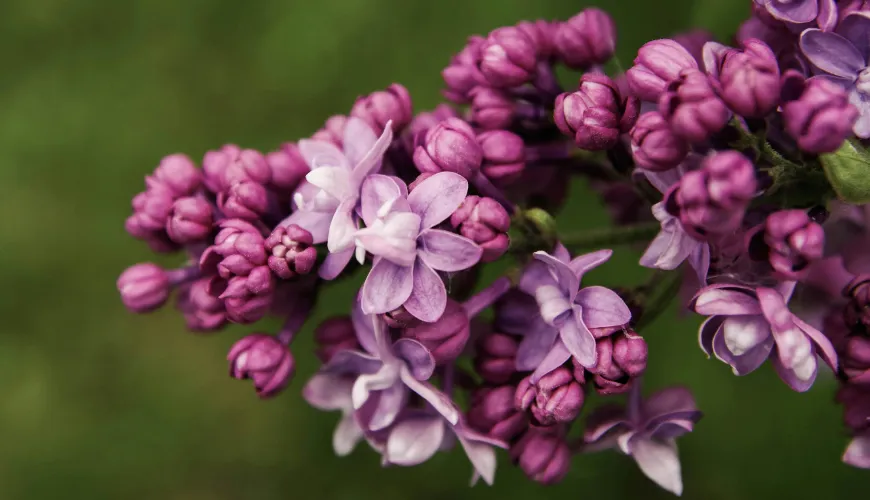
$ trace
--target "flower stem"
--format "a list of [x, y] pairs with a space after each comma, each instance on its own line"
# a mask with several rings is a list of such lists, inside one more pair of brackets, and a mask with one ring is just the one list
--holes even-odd
[[586, 249], [637, 243], [647, 241], [656, 236], [660, 230], [660, 224], [656, 222], [651, 222], [608, 228], [603, 228], [575, 233], [563, 234], [558, 239], [567, 247], [572, 250]]
[[[672, 271], [656, 271], [646, 285], [641, 286], [642, 313], [634, 325], [635, 329], [639, 330], [653, 322], [669, 306], [671, 302], [678, 294], [682, 281], [683, 274], [679, 269]], [[649, 297], [647, 301], [643, 299]]]

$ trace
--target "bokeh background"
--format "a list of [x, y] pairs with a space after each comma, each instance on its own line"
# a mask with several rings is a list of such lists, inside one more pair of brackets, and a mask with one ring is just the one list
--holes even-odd
[[[586, 5], [605, 3], [620, 25], [620, 59], [628, 64], [640, 43], [697, 25], [726, 38], [747, 14], [749, 0], [627, 0], [604, 2], [553, 0], [325, 0], [235, 0], [4, 0], [0, 5], [0, 467], [0, 499], [92, 499], [266, 500], [291, 498], [378, 499], [649, 498], [669, 498], [640, 474], [632, 461], [613, 452], [575, 458], [569, 477], [559, 486], [544, 488], [531, 483], [503, 457], [495, 487], [467, 487], [471, 468], [460, 452], [443, 455], [420, 467], [381, 470], [376, 456], [363, 445], [349, 458], [334, 458], [329, 442], [338, 415], [317, 413], [299, 397], [299, 388], [316, 367], [306, 335], [293, 346], [300, 364], [295, 384], [276, 400], [259, 402], [248, 384], [228, 379], [224, 356], [229, 345], [251, 328], [236, 327], [207, 338], [186, 333], [181, 318], [170, 309], [140, 318], [125, 312], [116, 295], [114, 280], [124, 267], [153, 256], [122, 231], [131, 196], [143, 188], [142, 179], [165, 153], [184, 152], [196, 158], [228, 141], [265, 150], [312, 133], [328, 115], [347, 112], [356, 96], [398, 81], [409, 87], [419, 111], [439, 102], [440, 70], [468, 36], [525, 18], [568, 18]], [[672, 310], [645, 332], [652, 353], [647, 390], [678, 382], [689, 384], [707, 415], [694, 433], [680, 441], [686, 490], [689, 499], [846, 498], [867, 490], [868, 475], [838, 462], [846, 441], [833, 400], [834, 382], [823, 376], [809, 394], [794, 394], [768, 369], [737, 379], [724, 364], [707, 360], [695, 343], [696, 318], [679, 318]], [[595, 197], [580, 189], [561, 217], [566, 224], [593, 226], [606, 222]], [[593, 276], [606, 285], [640, 278], [635, 252], [627, 250]], [[354, 291], [352, 283], [327, 292], [307, 330], [321, 318], [345, 309]], [[267, 321], [257, 329], [274, 330], [279, 323]]]

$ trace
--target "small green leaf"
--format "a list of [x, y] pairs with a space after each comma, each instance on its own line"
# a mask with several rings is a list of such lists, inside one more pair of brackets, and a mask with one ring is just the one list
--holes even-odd
[[870, 157], [866, 151], [850, 141], [845, 141], [841, 147], [835, 152], [820, 155], [820, 160], [828, 180], [840, 200], [853, 204], [864, 204], [870, 202]]

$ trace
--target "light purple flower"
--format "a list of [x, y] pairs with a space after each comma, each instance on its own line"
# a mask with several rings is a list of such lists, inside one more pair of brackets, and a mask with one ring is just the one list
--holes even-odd
[[364, 436], [364, 431], [356, 415], [352, 399], [352, 390], [355, 379], [351, 376], [322, 372], [313, 376], [306, 384], [303, 390], [303, 396], [310, 405], [322, 411], [340, 411], [342, 416], [333, 434], [333, 449], [337, 456], [345, 456], [351, 453], [357, 444]]
[[392, 141], [393, 132], [389, 122], [379, 139], [363, 119], [349, 118], [344, 129], [343, 151], [330, 142], [318, 140], [299, 140], [299, 151], [312, 171], [306, 175], [306, 182], [299, 187], [294, 195], [295, 210], [281, 225], [296, 224], [312, 233], [314, 245], [326, 241], [330, 254], [320, 269], [320, 276], [326, 279], [333, 279], [342, 271], [354, 254], [354, 233], [359, 228], [356, 213], [360, 199], [360, 190], [365, 178], [380, 168], [384, 153]]
[[837, 356], [833, 346], [825, 335], [792, 313], [787, 306], [795, 286], [795, 281], [781, 283], [776, 289], [764, 287], [752, 288], [743, 285], [725, 284], [715, 284], [702, 289], [692, 301], [691, 307], [696, 313], [710, 316], [699, 328], [699, 343], [708, 356], [712, 354], [732, 367], [735, 375], [744, 375], [753, 371], [770, 358], [781, 379], [793, 389], [800, 392], [808, 390], [814, 382], [818, 368], [816, 358], [817, 352], [833, 370], [837, 371]]
[[658, 391], [645, 400], [641, 399], [640, 384], [635, 384], [629, 397], [628, 408], [609, 406], [602, 407], [588, 418], [584, 439], [590, 451], [617, 447], [624, 453], [632, 456], [644, 474], [663, 488], [677, 495], [681, 495], [683, 487], [676, 438], [693, 430], [694, 424], [702, 417], [688, 388], [675, 387]]
[[870, 12], [855, 12], [845, 17], [837, 27], [835, 32], [828, 32], [817, 29], [807, 29], [800, 36], [800, 48], [817, 72], [827, 79], [847, 89], [850, 103], [859, 110], [860, 116], [853, 126], [854, 135], [863, 138], [870, 138], [870, 36]]
[[828, 30], [836, 24], [838, 10], [834, 0], [754, 0], [756, 4], [764, 8], [773, 18], [786, 23], [798, 25], [803, 25], [814, 21], [823, 29]]
[[870, 469], [870, 430], [853, 438], [844, 453], [842, 459], [844, 463], [860, 468], [866, 469]]
[[612, 250], [603, 250], [579, 256], [571, 260], [568, 250], [559, 244], [552, 255], [541, 251], [534, 254], [536, 260], [527, 266], [520, 280], [519, 289], [535, 298], [538, 305], [536, 309], [528, 305], [508, 308], [501, 320], [504, 332], [524, 335], [517, 352], [516, 365], [518, 371], [533, 371], [530, 380], [534, 384], [543, 376], [569, 360], [573, 356], [582, 366], [593, 366], [596, 361], [596, 341], [590, 329], [622, 326], [629, 322], [631, 314], [625, 303], [615, 292], [600, 286], [580, 287], [582, 276], [588, 271], [607, 261], [612, 254]]
[[371, 175], [363, 185], [361, 214], [367, 228], [357, 231], [356, 236], [357, 244], [376, 257], [362, 289], [362, 309], [369, 314], [387, 313], [403, 306], [411, 315], [425, 322], [435, 322], [445, 310], [447, 298], [445, 285], [436, 271], [455, 272], [470, 268], [480, 260], [483, 250], [469, 239], [451, 232], [433, 228], [450, 217], [465, 199], [468, 187], [467, 181], [457, 173], [440, 172], [423, 180], [407, 195], [405, 184], [395, 178], [381, 175]]

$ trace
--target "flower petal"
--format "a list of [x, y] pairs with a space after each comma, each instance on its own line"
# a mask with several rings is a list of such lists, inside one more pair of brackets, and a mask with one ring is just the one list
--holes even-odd
[[578, 291], [579, 285], [579, 280], [573, 270], [568, 264], [561, 261], [555, 257], [543, 251], [537, 251], [533, 254], [535, 259], [546, 264], [550, 272], [557, 283], [564, 296], [572, 303]]
[[331, 222], [327, 242], [327, 247], [330, 253], [335, 253], [350, 249], [354, 251], [354, 235], [358, 229], [358, 223], [354, 221], [353, 213], [356, 202], [356, 197], [343, 201], [336, 210]]
[[814, 355], [801, 358], [799, 360], [791, 359], [791, 366], [786, 366], [782, 359], [782, 355], [778, 354], [772, 357], [771, 361], [777, 373], [783, 381], [790, 387], [797, 392], [805, 392], [811, 388], [815, 380], [817, 373], [817, 363]]
[[682, 493], [683, 488], [681, 474], [681, 468], [675, 440], [668, 440], [664, 442], [655, 441], [648, 439], [640, 438], [632, 441], [631, 453], [642, 472], [649, 478], [666, 490], [678, 496]]
[[360, 212], [363, 220], [367, 226], [372, 226], [378, 218], [378, 213], [384, 205], [402, 196], [400, 189], [395, 180], [391, 177], [379, 174], [373, 174], [366, 178], [362, 185], [360, 199]]
[[561, 339], [557, 339], [550, 350], [545, 357], [530, 376], [530, 381], [535, 384], [540, 378], [554, 370], [563, 364], [571, 358], [571, 354]]
[[351, 165], [357, 165], [375, 144], [378, 138], [374, 130], [362, 119], [355, 117], [351, 117], [346, 121], [343, 133], [342, 142], [343, 153], [349, 161]]
[[323, 370], [329, 373], [341, 375], [349, 375], [370, 374], [375, 373], [381, 369], [383, 364], [380, 359], [369, 354], [353, 350], [341, 350], [334, 354], [327, 364], [324, 365]]
[[327, 167], [341, 167], [349, 170], [350, 166], [343, 152], [330, 142], [316, 140], [305, 139], [298, 141], [298, 148], [301, 155], [305, 161], [312, 170]]
[[710, 266], [710, 246], [707, 244], [700, 244], [687, 256], [687, 261], [695, 272], [699, 283], [706, 284]]
[[829, 338], [825, 334], [796, 316], [794, 316], [793, 320], [795, 324], [813, 343], [816, 351], [835, 373], [838, 369], [838, 357], [835, 349]]
[[552, 349], [558, 336], [558, 330], [543, 323], [539, 329], [528, 331], [520, 342], [517, 350], [515, 363], [517, 371], [531, 371], [537, 368]]
[[537, 260], [531, 260], [524, 268], [517, 288], [531, 296], [535, 296], [535, 290], [541, 286], [550, 285], [556, 285], [556, 281], [546, 264]]
[[703, 351], [704, 351], [708, 358], [713, 354], [713, 341], [715, 336], [719, 331], [726, 317], [716, 315], [718, 316], [712, 316], [706, 319], [699, 328], [699, 344]]
[[385, 429], [394, 423], [397, 417], [406, 404], [408, 397], [408, 388], [404, 385], [400, 383], [396, 383], [378, 392], [379, 397], [377, 406], [373, 413], [369, 422], [369, 430], [373, 431], [377, 431]]
[[865, 139], [870, 138], [870, 95], [863, 93], [855, 87], [849, 92], [849, 100], [851, 104], [857, 108], [860, 114], [853, 127], [853, 132], [860, 138]]
[[409, 388], [425, 400], [453, 426], [459, 421], [460, 413], [459, 409], [449, 396], [436, 388], [428, 382], [423, 382], [416, 379], [407, 368], [403, 366], [400, 372], [401, 379]]
[[327, 241], [330, 226], [333, 216], [333, 212], [322, 212], [303, 210], [296, 210], [280, 224], [286, 227], [287, 225], [295, 224], [311, 233], [313, 240], [313, 244], [319, 244]]
[[351, 247], [338, 252], [328, 254], [318, 269], [318, 276], [323, 279], [328, 281], [333, 280], [341, 274], [341, 273], [347, 266], [353, 256], [356, 249], [355, 247]]
[[350, 181], [350, 173], [346, 168], [340, 167], [321, 167], [308, 173], [305, 178], [307, 182], [342, 202], [351, 197], [355, 197], [357, 194]]
[[393, 345], [393, 349], [396, 354], [408, 367], [414, 377], [419, 380], [426, 380], [430, 378], [434, 371], [435, 367], [435, 361], [429, 350], [422, 344], [414, 339], [403, 338], [396, 341]]
[[361, 346], [368, 352], [375, 355], [379, 350], [375, 336], [374, 325], [374, 315], [363, 313], [361, 302], [362, 293], [359, 293], [356, 298], [352, 307], [351, 314], [351, 318], [357, 339]]
[[352, 181], [357, 189], [368, 175], [375, 173], [381, 168], [383, 158], [393, 139], [393, 131], [389, 121], [384, 131], [374, 144], [359, 161], [353, 166], [352, 177]]
[[726, 285], [711, 285], [700, 290], [692, 300], [690, 307], [697, 313], [703, 315], [744, 315], [761, 314], [761, 308], [758, 300], [751, 289], [747, 287]]
[[818, 29], [807, 29], [801, 34], [799, 43], [802, 51], [811, 64], [823, 72], [840, 77], [855, 80], [858, 74], [866, 65], [866, 61], [859, 50], [847, 39], [836, 33], [822, 31]]
[[417, 259], [413, 268], [413, 281], [411, 293], [403, 303], [406, 310], [412, 315], [424, 322], [435, 322], [440, 318], [446, 308], [447, 298], [445, 285], [437, 273], [419, 259]]
[[611, 404], [596, 408], [590, 416], [586, 420], [586, 424], [583, 435], [584, 443], [590, 443], [597, 442], [605, 438], [605, 436], [626, 430], [629, 424], [626, 417], [625, 408], [618, 405]]
[[789, 23], [798, 24], [805, 24], [816, 20], [819, 13], [818, 4], [818, 0], [800, 0], [796, 1], [790, 0], [766, 0], [764, 3], [769, 13], [775, 18]]
[[558, 287], [548, 285], [539, 287], [535, 292], [535, 298], [539, 306], [540, 315], [545, 323], [558, 329], [572, 311], [572, 304]]
[[433, 456], [438, 450], [444, 438], [445, 430], [445, 424], [442, 418], [434, 415], [429, 417], [422, 416], [407, 419], [400, 422], [391, 430], [387, 441], [385, 458], [388, 463], [404, 466], [411, 466], [421, 464]]
[[[729, 351], [725, 343], [723, 331], [725, 326], [723, 322], [723, 328], [713, 337], [713, 351], [717, 358], [731, 366], [734, 374], [738, 376], [742, 376], [752, 372], [762, 365], [769, 357], [774, 345], [774, 340], [771, 335], [763, 342], [753, 349], [746, 352], [741, 356], [736, 356]], [[728, 322], [732, 318], [726, 318], [724, 322]]]
[[852, 466], [865, 469], [870, 469], [870, 433], [854, 437], [846, 449], [842, 458], [843, 462]]
[[427, 229], [419, 234], [417, 241], [417, 256], [432, 268], [439, 271], [452, 272], [468, 269], [479, 262], [483, 252], [482, 248], [471, 240], [460, 235], [439, 229]]
[[342, 417], [333, 434], [333, 448], [336, 455], [340, 457], [349, 455], [353, 450], [358, 442], [364, 437], [364, 432], [352, 414], [349, 414]]
[[433, 227], [450, 217], [465, 199], [468, 189], [468, 181], [457, 173], [443, 171], [430, 176], [418, 184], [408, 195], [408, 202], [412, 211], [422, 218], [421, 228], [424, 229]]
[[867, 36], [870, 31], [870, 13], [863, 11], [859, 11], [851, 14], [842, 19], [836, 28], [836, 32], [850, 42], [855, 49], [860, 53], [865, 63], [870, 62], [870, 37]]
[[474, 468], [475, 474], [471, 483], [475, 482], [477, 476], [483, 479], [486, 484], [493, 485], [497, 464], [495, 452], [492, 446], [486, 443], [473, 441], [462, 435], [457, 432], [457, 437], [461, 445]]
[[385, 224], [364, 228], [355, 233], [356, 243], [374, 256], [380, 257], [400, 266], [411, 266], [416, 259], [417, 251], [417, 243], [416, 238], [419, 225], [419, 216], [410, 212], [392, 213]]
[[560, 337], [565, 346], [578, 363], [585, 367], [590, 367], [595, 365], [597, 356], [595, 339], [593, 335], [585, 325], [580, 315], [575, 312], [572, 318], [565, 322], [559, 329]]
[[713, 41], [708, 41], [703, 46], [702, 51], [704, 68], [708, 75], [717, 80], [719, 79], [719, 66], [724, 55], [733, 49], [720, 43]]
[[577, 256], [567, 264], [578, 278], [578, 280], [582, 280], [582, 276], [587, 272], [595, 268], [609, 260], [613, 253], [613, 251], [609, 249], [605, 249]]
[[657, 391], [644, 400], [642, 404], [642, 408], [643, 418], [648, 422], [659, 420], [665, 420], [676, 414], [697, 411], [697, 405], [691, 392], [688, 388], [680, 386], [677, 386]]
[[742, 356], [767, 340], [771, 334], [771, 330], [769, 325], [763, 317], [759, 315], [739, 315], [729, 317], [723, 322], [721, 334], [726, 347], [731, 355], [737, 357]]
[[411, 295], [414, 285], [414, 268], [410, 266], [399, 266], [383, 258], [376, 258], [362, 288], [362, 310], [367, 314], [380, 314], [389, 312], [399, 308]]
[[354, 409], [359, 409], [365, 404], [373, 392], [378, 391], [383, 391], [397, 384], [399, 376], [398, 367], [392, 364], [383, 364], [380, 370], [371, 374], [362, 374], [356, 380], [352, 388], [352, 400]]
[[580, 289], [574, 302], [582, 307], [582, 319], [587, 328], [598, 328], [618, 326], [627, 324], [631, 319], [631, 312], [621, 297], [615, 292], [605, 287], [599, 286], [591, 286]]
[[312, 406], [320, 410], [326, 411], [337, 410], [350, 411], [353, 407], [351, 399], [351, 390], [354, 382], [354, 378], [324, 372], [315, 374], [305, 385], [303, 389], [303, 398]]

